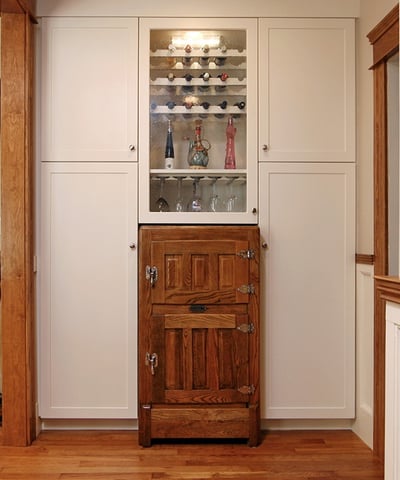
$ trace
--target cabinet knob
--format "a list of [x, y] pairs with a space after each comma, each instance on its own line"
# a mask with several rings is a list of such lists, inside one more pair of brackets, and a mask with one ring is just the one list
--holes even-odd
[[264, 249], [268, 249], [268, 245], [267, 242], [263, 242], [262, 244], [262, 248]]
[[252, 209], [252, 213], [255, 214], [257, 213], [257, 209], [255, 207]]
[[135, 250], [136, 248], [136, 244], [135, 243], [131, 243], [129, 246], [129, 247], [131, 250]]
[[135, 151], [136, 147], [134, 145], [130, 144], [129, 146], [129, 150], [131, 151]]
[[262, 148], [264, 152], [265, 151], [268, 151], [269, 148], [267, 144], [264, 144]]

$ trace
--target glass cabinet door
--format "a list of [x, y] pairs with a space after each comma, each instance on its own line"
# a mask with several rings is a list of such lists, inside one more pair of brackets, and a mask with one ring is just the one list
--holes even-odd
[[140, 222], [147, 223], [257, 223], [257, 110], [256, 106], [257, 24], [254, 19], [160, 19], [141, 19], [140, 32], [140, 117], [139, 121], [140, 141], [139, 149], [140, 181]]

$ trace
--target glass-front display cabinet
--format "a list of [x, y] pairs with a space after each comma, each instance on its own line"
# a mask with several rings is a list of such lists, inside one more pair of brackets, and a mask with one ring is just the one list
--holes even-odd
[[147, 18], [140, 20], [139, 91], [140, 101], [139, 136], [140, 207], [139, 214], [141, 223], [258, 223], [257, 201], [257, 23], [255, 19], [219, 19], [199, 18], [193, 19]]

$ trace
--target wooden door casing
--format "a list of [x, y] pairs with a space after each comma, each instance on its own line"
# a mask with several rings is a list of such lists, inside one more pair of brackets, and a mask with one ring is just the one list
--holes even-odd
[[[139, 246], [139, 439], [142, 446], [150, 446], [153, 438], [247, 438], [250, 445], [258, 444], [259, 420], [259, 234], [258, 227], [239, 227], [165, 226], [144, 226], [140, 229]], [[146, 276], [146, 267], [157, 268], [157, 274], [152, 283]], [[156, 361], [152, 366], [148, 358], [156, 354]], [[246, 256], [247, 251], [253, 251], [254, 259]], [[249, 293], [244, 286], [251, 286]]]

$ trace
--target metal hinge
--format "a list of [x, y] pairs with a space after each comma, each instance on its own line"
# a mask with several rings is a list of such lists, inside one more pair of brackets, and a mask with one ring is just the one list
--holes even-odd
[[158, 270], [156, 266], [154, 266], [152, 267], [147, 265], [145, 271], [146, 279], [149, 280], [152, 287], [156, 284], [155, 283], [158, 279]]
[[242, 285], [236, 289], [241, 293], [246, 294], [254, 294], [255, 292], [255, 288], [253, 284], [250, 284], [246, 285]]
[[242, 258], [250, 260], [255, 258], [255, 253], [253, 249], [249, 249], [247, 250], [239, 250], [241, 251], [237, 252], [237, 256], [241, 257]]
[[255, 387], [252, 383], [252, 385], [245, 385], [239, 388], [238, 389], [239, 392], [243, 394], [251, 395], [255, 393]]
[[248, 334], [254, 333], [255, 329], [255, 327], [253, 323], [248, 323], [250, 324], [243, 323], [237, 327], [237, 330], [241, 331], [243, 333], [250, 333]]

